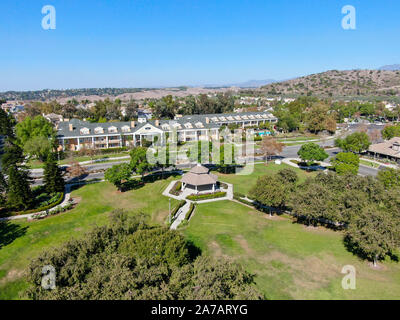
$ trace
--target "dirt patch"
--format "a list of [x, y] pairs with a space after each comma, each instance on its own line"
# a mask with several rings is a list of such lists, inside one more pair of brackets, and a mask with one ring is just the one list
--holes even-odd
[[248, 243], [246, 239], [241, 235], [239, 235], [234, 238], [235, 240], [248, 255], [252, 255], [254, 254], [254, 250], [250, 248]]
[[15, 281], [15, 280], [21, 278], [23, 275], [24, 277], [24, 270], [11, 269], [4, 278], [0, 279], [0, 285], [5, 284], [5, 283]]
[[219, 257], [223, 256], [222, 250], [218, 243], [215, 241], [211, 241], [208, 246], [214, 257]]
[[292, 274], [294, 285], [294, 291], [306, 289], [308, 290], [317, 289], [329, 284], [332, 279], [340, 275], [341, 267], [336, 262], [333, 257], [327, 255], [322, 258], [314, 256], [306, 257], [303, 259], [289, 256], [281, 252], [275, 251], [263, 256], [261, 256], [258, 260], [263, 263], [268, 263], [274, 261], [278, 261], [284, 264], [289, 272]]
[[371, 269], [379, 271], [386, 271], [387, 269], [387, 267], [383, 264], [378, 262], [375, 267], [373, 263], [373, 262], [368, 261], [367, 264]]
[[75, 197], [71, 198], [73, 200], [73, 204], [75, 205], [79, 204], [82, 200], [82, 197]]

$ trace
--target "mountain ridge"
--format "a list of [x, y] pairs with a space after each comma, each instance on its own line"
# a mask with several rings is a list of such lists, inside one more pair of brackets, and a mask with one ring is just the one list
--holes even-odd
[[330, 97], [335, 96], [391, 96], [400, 95], [400, 71], [377, 70], [363, 69], [365, 70], [358, 69], [356, 70], [346, 70], [342, 71], [336, 70], [331, 70], [313, 74], [285, 81], [277, 82], [263, 86], [259, 89], [263, 92], [268, 94], [303, 95], [313, 95]]

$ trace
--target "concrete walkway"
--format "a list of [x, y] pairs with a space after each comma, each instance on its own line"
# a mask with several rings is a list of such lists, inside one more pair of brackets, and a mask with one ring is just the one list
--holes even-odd
[[181, 207], [173, 218], [173, 222], [171, 225], [170, 229], [172, 230], [176, 230], [182, 221], [184, 221], [189, 210], [191, 205], [191, 201], [186, 201], [185, 205], [184, 205]]
[[163, 192], [162, 195], [172, 198], [179, 201], [185, 200], [187, 202], [181, 207], [173, 218], [173, 222], [170, 228], [172, 230], [176, 230], [180, 223], [185, 219], [188, 212], [190, 208], [191, 203], [201, 204], [206, 203], [214, 202], [218, 201], [233, 200], [233, 185], [223, 182], [229, 187], [226, 189], [221, 189], [221, 191], [226, 192], [226, 196], [224, 197], [212, 199], [197, 201], [192, 201], [185, 198], [189, 195], [186, 193], [182, 193], [178, 196], [170, 194], [171, 189], [173, 188], [175, 184], [178, 180], [171, 181], [171, 182]]
[[[399, 169], [399, 166], [398, 166], [394, 164], [390, 164], [390, 163], [388, 164], [377, 161], [370, 159], [362, 157], [360, 157], [360, 161], [361, 160], [369, 162], [376, 164], [380, 166], [386, 167], [388, 168]], [[360, 165], [364, 165], [362, 164], [360, 163]]]

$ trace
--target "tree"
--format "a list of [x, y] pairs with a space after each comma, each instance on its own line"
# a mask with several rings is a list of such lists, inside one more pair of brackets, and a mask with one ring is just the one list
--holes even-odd
[[298, 187], [295, 192], [292, 193], [288, 203], [288, 205], [299, 221], [305, 219], [308, 225], [314, 224], [315, 225], [319, 223], [319, 219], [323, 218], [332, 221], [337, 221], [338, 213], [337, 205], [333, 191], [327, 186], [312, 180], [308, 180]]
[[72, 161], [67, 169], [67, 171], [70, 176], [74, 178], [80, 177], [86, 174], [87, 174], [87, 170], [79, 164], [80, 163], [76, 161]]
[[6, 200], [3, 196], [3, 200], [9, 208], [16, 209], [26, 209], [30, 207], [33, 201], [32, 192], [30, 188], [30, 184], [31, 180], [29, 174], [29, 170], [22, 164], [25, 160], [22, 149], [16, 144], [16, 139], [14, 135], [13, 128], [15, 123], [11, 117], [1, 117], [1, 132], [6, 134], [4, 153], [1, 159], [2, 163], [2, 171], [7, 175], [7, 180], [1, 183], [6, 186]]
[[25, 166], [15, 164], [17, 165], [9, 167], [7, 171], [8, 179], [7, 199], [7, 203], [8, 207], [18, 210], [22, 209], [25, 210], [31, 207], [33, 200], [33, 196], [30, 187], [30, 181], [29, 172]]
[[377, 143], [382, 137], [381, 131], [379, 129], [375, 129], [373, 130], [369, 133], [368, 134], [369, 140], [373, 143]]
[[7, 186], [7, 182], [2, 172], [0, 170], [0, 208], [5, 206], [6, 202], [6, 196]]
[[368, 135], [364, 132], [355, 132], [355, 133], [348, 135], [346, 138], [342, 139], [339, 138], [335, 140], [335, 146], [340, 148], [347, 152], [361, 153], [362, 152], [369, 149], [370, 143]]
[[[321, 131], [326, 130], [326, 126], [327, 124], [332, 125], [328, 123], [329, 115], [328, 116], [329, 106], [322, 102], [316, 102], [318, 103], [314, 103], [307, 113], [306, 118], [307, 127], [310, 132], [317, 133]], [[335, 124], [335, 128], [336, 130], [336, 126]]]
[[11, 116], [7, 114], [4, 110], [0, 108], [0, 135], [2, 135], [8, 137], [13, 135], [13, 127], [15, 124], [15, 119]]
[[125, 109], [125, 120], [129, 121], [130, 120], [134, 119], [137, 115], [137, 113], [139, 106], [134, 100], [131, 100], [126, 104]]
[[388, 254], [392, 253], [397, 249], [400, 244], [400, 227], [399, 215], [394, 215], [382, 210], [376, 205], [370, 205], [352, 220], [346, 233], [346, 243], [351, 250], [373, 261], [375, 267], [378, 260], [383, 258]]
[[39, 116], [32, 118], [28, 116], [24, 121], [18, 123], [15, 127], [16, 135], [18, 139], [19, 145], [23, 148], [27, 142], [29, 140], [35, 137], [41, 136], [55, 141], [56, 132], [52, 124], [43, 117]]
[[264, 137], [261, 143], [261, 150], [263, 153], [263, 155], [267, 157], [267, 162], [269, 157], [280, 154], [282, 152], [284, 144], [277, 142], [277, 140], [275, 138], [271, 137]]
[[25, 153], [30, 155], [35, 156], [41, 161], [45, 161], [48, 155], [52, 150], [54, 146], [54, 143], [46, 137], [40, 136], [35, 136], [26, 141], [26, 142], [23, 147], [23, 149]]
[[56, 158], [54, 153], [50, 153], [47, 158], [44, 164], [44, 182], [46, 190], [49, 193], [63, 192], [65, 187], [65, 182], [63, 178], [63, 175], [61, 170], [57, 164]]
[[[160, 227], [152, 227], [147, 224], [145, 215], [138, 213], [129, 215], [119, 210], [113, 212], [108, 225], [94, 228], [83, 237], [70, 240], [59, 247], [45, 251], [29, 264], [28, 275], [29, 287], [26, 293], [29, 298], [36, 300], [53, 299], [62, 300], [69, 299], [92, 300], [106, 299], [145, 300], [228, 299], [259, 299], [263, 297], [254, 286], [254, 277], [233, 261], [222, 258], [217, 261], [211, 258], [199, 256], [199, 250], [191, 245], [180, 233]], [[43, 276], [42, 271], [43, 265], [51, 265], [55, 268], [57, 276], [55, 290], [45, 290], [41, 285]]]
[[282, 181], [287, 184], [294, 186], [297, 184], [298, 180], [298, 176], [296, 172], [292, 169], [291, 168], [287, 168], [285, 169], [281, 169], [277, 174], [281, 181]]
[[353, 174], [357, 174], [359, 169], [359, 158], [356, 154], [349, 152], [343, 153], [345, 152], [341, 152], [336, 155], [336, 156], [331, 162], [335, 171], [340, 175], [346, 174], [349, 173]]
[[104, 176], [105, 180], [106, 180], [112, 183], [117, 187], [119, 191], [121, 191], [122, 183], [130, 178], [132, 174], [132, 169], [129, 164], [125, 163], [115, 165], [105, 171], [105, 175]]
[[382, 135], [383, 139], [388, 140], [392, 139], [394, 137], [400, 137], [400, 125], [386, 125], [382, 131]]
[[93, 162], [94, 157], [98, 154], [98, 150], [97, 150], [93, 148], [87, 148], [83, 147], [85, 148], [81, 148], [78, 152], [79, 155], [86, 156], [90, 157], [92, 162]]
[[377, 177], [378, 181], [379, 181], [384, 185], [386, 189], [391, 189], [396, 187], [400, 187], [400, 170], [391, 168], [387, 168], [379, 171]]
[[130, 166], [135, 173], [141, 175], [143, 181], [144, 174], [150, 171], [154, 166], [154, 165], [149, 163], [147, 159], [147, 148], [143, 147], [135, 147], [130, 153], [131, 158], [130, 162]]
[[313, 161], [322, 161], [328, 158], [329, 156], [322, 147], [314, 143], [305, 143], [307, 144], [303, 144], [298, 152], [299, 157], [304, 161], [306, 162]]
[[297, 174], [291, 169], [284, 169], [273, 175], [266, 175], [258, 178], [256, 185], [251, 189], [249, 195], [259, 203], [265, 206], [277, 208], [281, 209], [285, 207], [290, 196], [291, 192], [295, 190], [295, 187], [298, 180]]

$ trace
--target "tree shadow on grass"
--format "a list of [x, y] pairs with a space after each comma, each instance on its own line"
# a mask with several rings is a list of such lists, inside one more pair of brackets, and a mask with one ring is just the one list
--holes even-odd
[[[364, 260], [372, 261], [372, 259], [365, 254], [357, 245], [357, 244], [353, 242], [351, 238], [347, 235], [343, 237], [343, 243], [347, 251], [351, 252], [352, 253], [356, 256], [357, 256], [363, 260]], [[390, 252], [385, 255], [390, 259], [390, 260], [395, 262], [399, 262], [399, 254], [396, 252]], [[381, 257], [377, 260], [380, 261], [385, 260], [385, 257]]]
[[28, 227], [22, 227], [17, 224], [13, 223], [9, 221], [0, 221], [0, 250], [4, 246], [11, 244], [14, 240], [26, 234]]
[[201, 255], [202, 253], [201, 249], [195, 245], [193, 241], [189, 240], [187, 240], [187, 247], [189, 254], [190, 261], [194, 261], [197, 257]]

